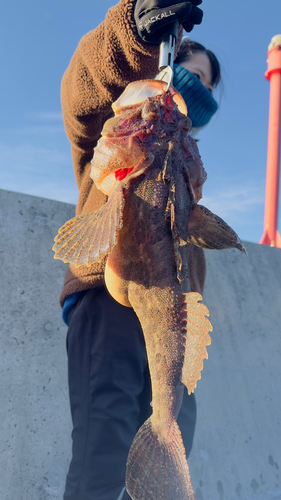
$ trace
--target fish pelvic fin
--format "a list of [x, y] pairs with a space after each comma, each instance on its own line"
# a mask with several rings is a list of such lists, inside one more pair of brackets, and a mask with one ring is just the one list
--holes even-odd
[[118, 187], [111, 194], [106, 204], [96, 211], [74, 217], [63, 225], [58, 231], [53, 248], [55, 252], [54, 258], [59, 259], [66, 263], [71, 263], [78, 267], [83, 265], [88, 266], [101, 260], [106, 254], [110, 253], [112, 249], [116, 244], [118, 231], [122, 228], [123, 222], [123, 209], [125, 201], [122, 187]]
[[240, 239], [233, 229], [221, 218], [202, 205], [195, 205], [192, 209], [189, 218], [187, 242], [208, 250], [212, 249], [216, 249], [220, 250], [225, 249], [236, 248], [247, 255], [247, 253]]
[[185, 354], [181, 379], [182, 383], [187, 387], [189, 395], [193, 392], [196, 386], [197, 382], [201, 377], [201, 372], [203, 368], [203, 360], [208, 357], [206, 346], [211, 344], [211, 339], [208, 332], [212, 331], [212, 326], [209, 320], [205, 317], [209, 315], [207, 307], [198, 301], [203, 300], [200, 294], [196, 292], [186, 293], [181, 312], [182, 314], [182, 332], [185, 338]]
[[194, 495], [189, 473], [184, 447], [179, 427], [176, 421], [172, 420], [171, 425], [167, 439], [160, 438], [153, 429], [152, 421], [153, 415], [141, 427], [135, 437], [128, 456], [126, 474], [126, 487], [129, 494], [133, 500], [194, 500]]

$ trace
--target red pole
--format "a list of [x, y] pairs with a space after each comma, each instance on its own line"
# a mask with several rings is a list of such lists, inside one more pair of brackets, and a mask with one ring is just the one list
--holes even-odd
[[281, 238], [277, 229], [278, 219], [279, 177], [280, 179], [280, 150], [281, 128], [281, 35], [275, 35], [272, 39], [268, 49], [268, 68], [265, 76], [270, 82], [269, 116], [268, 135], [267, 167], [266, 182], [265, 204], [264, 223], [264, 232], [259, 244], [264, 244], [281, 248]]

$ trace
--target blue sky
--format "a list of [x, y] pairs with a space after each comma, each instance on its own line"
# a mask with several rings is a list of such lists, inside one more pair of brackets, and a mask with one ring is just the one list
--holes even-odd
[[[1, 8], [0, 35], [1, 49], [0, 136], [0, 188], [76, 204], [78, 194], [73, 173], [70, 145], [64, 131], [60, 103], [60, 80], [81, 37], [102, 22], [108, 9], [118, 2], [111, 0], [78, 0], [16, 0], [3, 4]], [[215, 52], [222, 65], [223, 89], [214, 94], [220, 101], [219, 112], [199, 135], [199, 148], [208, 176], [204, 189], [203, 204], [223, 218], [233, 227], [242, 239], [258, 243], [263, 233], [263, 224], [268, 122], [269, 84], [265, 79], [267, 48], [272, 36], [281, 33], [281, 0], [271, 0], [267, 2], [256, 0], [229, 2], [218, 0], [205, 0], [202, 5], [204, 15], [203, 24], [193, 30], [191, 37]]]

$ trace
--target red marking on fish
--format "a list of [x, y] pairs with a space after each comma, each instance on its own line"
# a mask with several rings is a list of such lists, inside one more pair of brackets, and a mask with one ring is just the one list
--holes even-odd
[[133, 169], [133, 167], [129, 168], [126, 168], [120, 169], [116, 171], [115, 172], [115, 178], [119, 181], [123, 180]]

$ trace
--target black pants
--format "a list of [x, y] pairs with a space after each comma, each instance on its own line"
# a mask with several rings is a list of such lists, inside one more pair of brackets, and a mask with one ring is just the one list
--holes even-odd
[[[117, 303], [103, 287], [83, 293], [74, 307], [70, 310], [68, 318], [69, 326], [67, 341], [70, 404], [73, 424], [72, 441], [72, 458], [67, 476], [64, 500], [116, 500], [125, 484], [126, 459], [133, 439], [138, 429], [151, 413], [151, 386], [143, 333], [138, 319], [133, 310]], [[196, 405], [194, 395], [188, 396], [186, 391], [178, 420], [187, 454], [191, 451], [196, 417]], [[130, 498], [126, 492], [123, 499]]]

